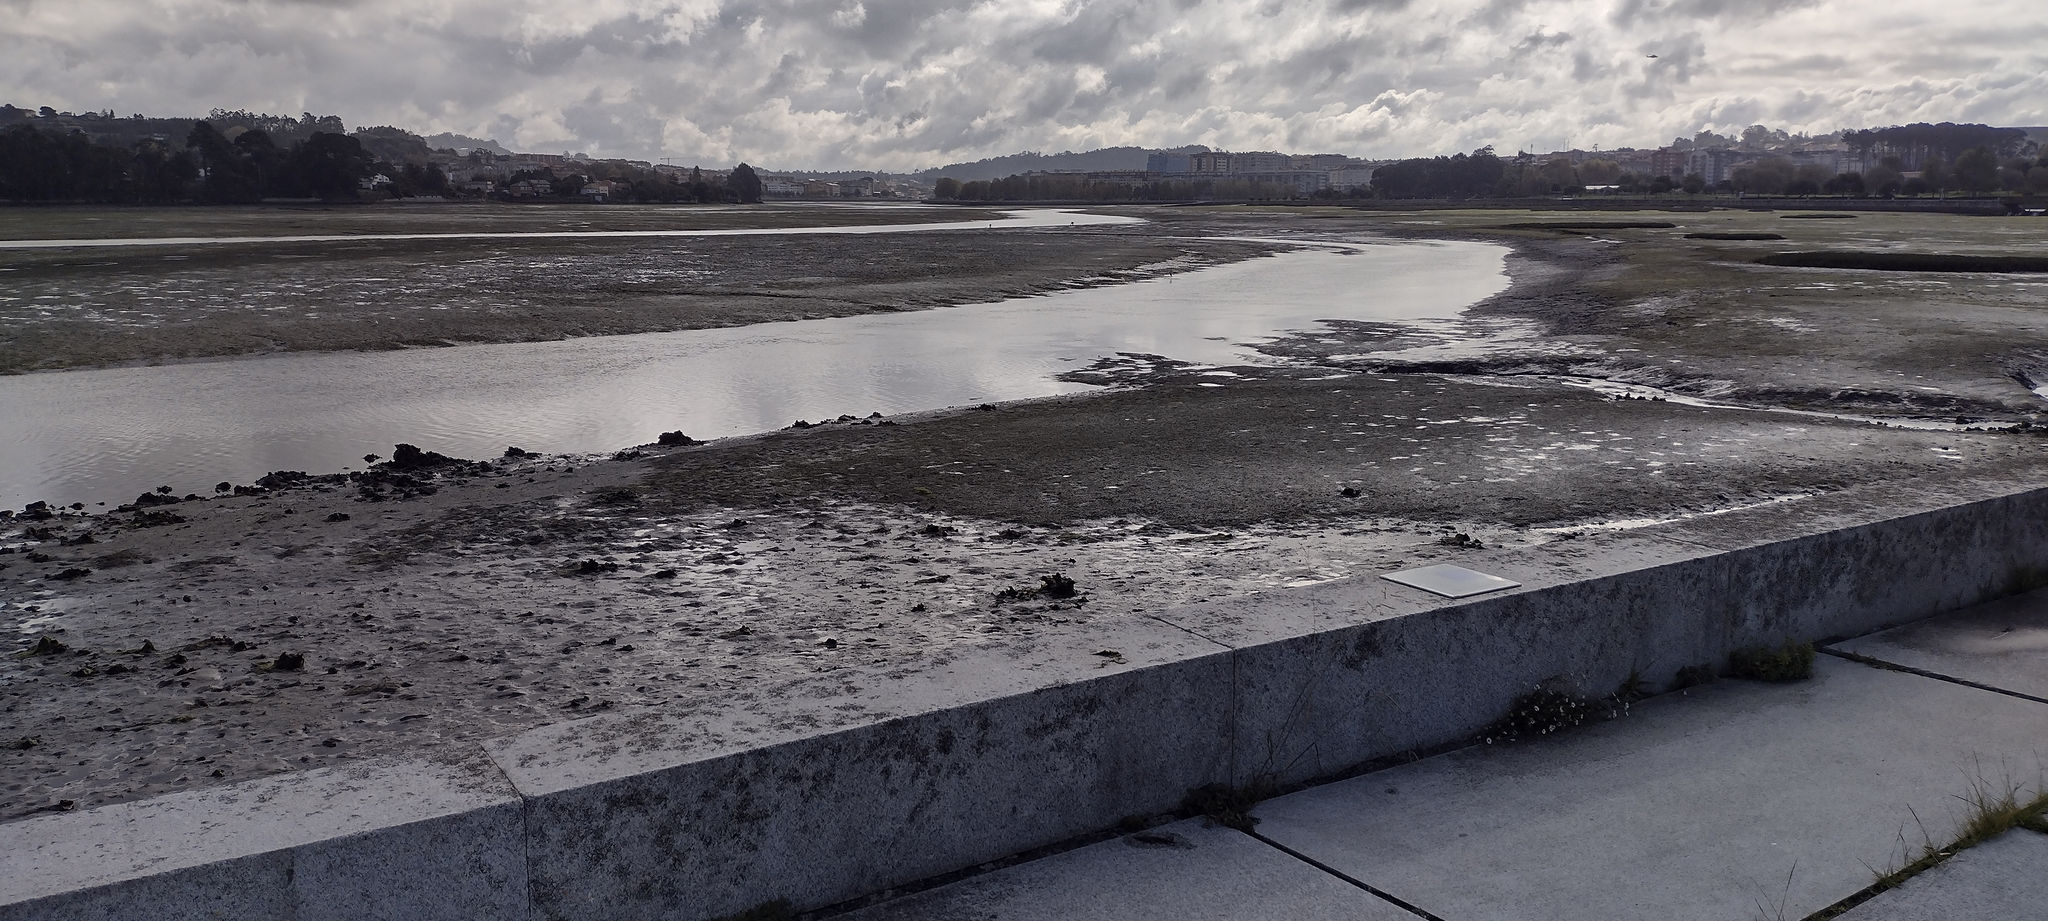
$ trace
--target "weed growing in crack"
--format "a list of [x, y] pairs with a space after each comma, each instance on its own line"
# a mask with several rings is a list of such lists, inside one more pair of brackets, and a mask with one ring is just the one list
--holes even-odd
[[1591, 699], [1551, 687], [1540, 686], [1533, 691], [1517, 698], [1510, 706], [1508, 712], [1480, 733], [1480, 739], [1487, 744], [1516, 742], [1552, 734], [1594, 721], [1612, 720], [1627, 715], [1633, 702], [1650, 696], [1648, 684], [1639, 671], [1633, 669], [1613, 693], [1603, 698]]
[[1922, 840], [1916, 856], [1900, 830], [1901, 865], [1892, 871], [1873, 871], [1877, 878], [1870, 886], [1807, 917], [1806, 921], [1831, 921], [1880, 894], [1902, 885], [1905, 881], [1944, 862], [1963, 851], [2017, 828], [2048, 834], [2048, 782], [2038, 777], [2031, 786], [2007, 778], [2001, 782], [1992, 782], [1984, 776], [1980, 766], [1971, 776], [1966, 792], [1955, 797], [1965, 805], [1959, 833], [1946, 844], [1938, 844], [1915, 813]]
[[1240, 788], [1221, 783], [1202, 786], [1190, 792], [1183, 801], [1183, 808], [1190, 813], [1202, 815], [1216, 824], [1250, 833], [1259, 820], [1250, 813], [1257, 803], [1271, 796], [1275, 791], [1270, 781], [1258, 780]]
[[1788, 641], [1779, 647], [1751, 646], [1735, 650], [1729, 655], [1728, 673], [1734, 677], [1765, 682], [1789, 682], [1805, 680], [1812, 677], [1815, 652], [1811, 644], [1801, 644]]
[[776, 899], [755, 906], [744, 911], [720, 917], [712, 921], [794, 921], [797, 915], [788, 899]]
[[1705, 662], [1679, 668], [1675, 675], [1668, 690], [1676, 691], [1707, 684], [1716, 680], [1717, 676], [1713, 667]]

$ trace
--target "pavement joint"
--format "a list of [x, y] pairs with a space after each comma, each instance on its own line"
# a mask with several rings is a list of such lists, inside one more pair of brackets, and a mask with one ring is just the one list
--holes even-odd
[[1255, 831], [1245, 831], [1247, 835], [1297, 860], [1426, 921], [1444, 921], [1446, 920], [1421, 908], [1272, 839]]
[[1235, 648], [1222, 641], [1206, 635], [1194, 629], [1173, 622], [1152, 614], [1146, 614], [1146, 618], [1176, 629], [1186, 633], [1196, 638], [1212, 643], [1225, 650], [1231, 650]]
[[2035, 703], [2048, 704], [2048, 698], [2011, 690], [1979, 682], [1947, 675], [1938, 672], [1888, 661], [1852, 652], [1822, 646], [1817, 648], [1818, 652], [1848, 661], [1879, 669], [1895, 671], [1999, 694]]

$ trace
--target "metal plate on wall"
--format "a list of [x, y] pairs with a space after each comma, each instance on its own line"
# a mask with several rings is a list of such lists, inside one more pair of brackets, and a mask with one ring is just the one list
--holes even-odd
[[1518, 582], [1451, 564], [1439, 564], [1382, 575], [1383, 579], [1451, 598], [1461, 598], [1521, 586]]

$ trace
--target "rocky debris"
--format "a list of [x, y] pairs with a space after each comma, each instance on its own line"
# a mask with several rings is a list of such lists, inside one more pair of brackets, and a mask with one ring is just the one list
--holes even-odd
[[267, 489], [277, 489], [305, 484], [311, 480], [310, 475], [303, 471], [285, 471], [281, 470], [268, 473], [258, 479], [254, 485]]
[[[439, 490], [431, 481], [436, 476], [462, 475], [481, 476], [492, 472], [491, 464], [452, 457], [423, 449], [410, 444], [397, 444], [390, 460], [374, 464], [371, 470], [314, 478], [317, 482], [331, 479], [357, 484], [359, 497], [365, 501], [382, 501], [393, 498], [404, 499], [433, 495]], [[366, 454], [366, 460], [377, 456]]]
[[188, 519], [175, 513], [164, 511], [143, 511], [135, 515], [130, 522], [131, 526], [138, 528], [160, 527], [169, 525], [186, 523]]
[[417, 471], [434, 469], [462, 463], [463, 461], [436, 452], [426, 451], [414, 445], [402, 443], [395, 446], [392, 458], [384, 466], [397, 471]]
[[1028, 600], [1041, 597], [1059, 600], [1076, 598], [1079, 593], [1076, 582], [1061, 572], [1041, 576], [1040, 586], [1030, 588], [1009, 587], [998, 591], [995, 596], [998, 603]]
[[351, 520], [350, 514], [342, 512], [336, 512], [330, 514], [324, 518], [324, 521], [331, 523], [338, 522], [342, 522]]
[[636, 508], [644, 504], [640, 491], [627, 487], [612, 487], [596, 491], [588, 501], [591, 506], [605, 508]]
[[701, 443], [680, 431], [662, 432], [658, 437], [657, 444], [664, 446], [685, 446]]
[[1466, 533], [1459, 532], [1438, 538], [1437, 544], [1457, 549], [1474, 550], [1484, 550], [1486, 544]]
[[57, 655], [68, 651], [70, 646], [46, 634], [39, 637], [35, 644], [28, 649], [16, 654], [17, 658]]
[[516, 446], [508, 446], [503, 453], [503, 457], [513, 459], [525, 458], [535, 456], [533, 453]]

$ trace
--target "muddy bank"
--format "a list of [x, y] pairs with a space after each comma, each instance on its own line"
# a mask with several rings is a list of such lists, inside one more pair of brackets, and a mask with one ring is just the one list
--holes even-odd
[[391, 241], [267, 244], [159, 249], [0, 251], [0, 373], [212, 358], [286, 351], [378, 350], [710, 328], [980, 303], [1186, 271], [1269, 253], [1273, 247], [1232, 242], [1162, 239], [1118, 232], [1018, 230], [803, 237]]
[[[617, 459], [512, 458], [394, 481], [316, 480], [258, 495], [181, 501], [116, 513], [5, 522], [0, 584], [14, 655], [0, 660], [0, 705], [11, 735], [0, 749], [0, 816], [86, 806], [510, 731], [617, 707], [714, 707], [782, 680], [855, 666], [919, 668], [968, 644], [1030, 644], [1047, 627], [1147, 614], [1176, 604], [1456, 558], [1466, 545], [1529, 545], [1618, 518], [1677, 518], [1863, 484], [2047, 473], [2038, 438], [2010, 434], [1915, 432], [1626, 400], [1538, 382], [1354, 375], [1323, 380], [1299, 371], [1235, 368], [1235, 377], [1164, 368], [1145, 388], [896, 419], [852, 420]], [[1073, 598], [1034, 592], [1054, 573], [1076, 580]], [[1037, 649], [1030, 655], [1093, 655], [1093, 649]]]
[[[1574, 375], [1646, 385], [1692, 396], [1813, 411], [1953, 420], [1959, 416], [2000, 424], [2048, 422], [2048, 402], [2032, 388], [2048, 375], [2048, 281], [2025, 275], [1982, 273], [1945, 274], [1763, 265], [1757, 261], [1788, 250], [1855, 249], [1869, 252], [1944, 253], [1963, 261], [2038, 258], [2038, 223], [2021, 218], [1944, 215], [1865, 215], [1854, 221], [1783, 221], [1778, 214], [1740, 211], [1644, 212], [1627, 219], [1553, 226], [1527, 220], [1528, 212], [1463, 211], [1373, 215], [1330, 209], [1298, 215], [1293, 226], [1411, 238], [1465, 239], [1507, 243], [1516, 249], [1508, 264], [1515, 287], [1469, 311], [1464, 325], [1435, 332], [1407, 327], [1345, 326], [1343, 337], [1296, 336], [1267, 350], [1278, 356], [1344, 368], [1438, 373]], [[1254, 209], [1221, 209], [1212, 220], [1263, 228], [1277, 217]], [[1493, 341], [1483, 348], [1429, 349], [1456, 338]]]
[[105, 239], [136, 237], [222, 237], [400, 233], [709, 230], [995, 220], [1002, 214], [998, 210], [895, 204], [784, 202], [752, 205], [592, 205], [418, 200], [365, 204], [303, 204], [185, 207], [30, 206], [0, 208], [0, 240]]

